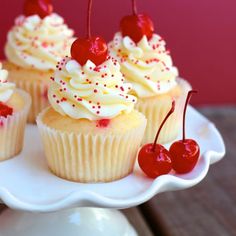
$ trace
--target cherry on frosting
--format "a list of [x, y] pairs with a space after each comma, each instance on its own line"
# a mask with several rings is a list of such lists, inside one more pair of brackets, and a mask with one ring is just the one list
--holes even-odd
[[154, 25], [152, 21], [148, 15], [142, 14], [137, 14], [136, 4], [136, 0], [132, 0], [133, 6], [133, 13], [132, 15], [124, 16], [121, 21], [120, 24], [120, 28], [123, 36], [128, 36], [136, 43], [137, 43], [141, 40], [144, 35], [146, 36], [148, 40], [151, 39], [152, 36], [154, 31]]
[[85, 39], [79, 38], [73, 42], [71, 49], [71, 55], [73, 59], [74, 59], [81, 64], [79, 65], [84, 65], [89, 60], [91, 61], [97, 66], [101, 64], [107, 59], [108, 51], [107, 45], [104, 39], [100, 37], [92, 37]]
[[188, 92], [187, 98], [185, 104], [183, 115], [183, 136], [182, 140], [177, 141], [172, 144], [169, 150], [171, 157], [173, 165], [173, 169], [178, 173], [182, 174], [190, 172], [195, 166], [198, 160], [200, 153], [200, 148], [196, 141], [192, 139], [186, 139], [185, 136], [185, 119], [187, 106], [191, 97], [193, 93], [196, 93], [196, 91], [192, 90]]
[[6, 119], [8, 115], [9, 116], [13, 114], [13, 109], [5, 104], [1, 102], [0, 103], [0, 117], [5, 117]]
[[82, 65], [83, 65], [89, 60], [91, 61], [97, 66], [103, 63], [107, 59], [108, 55], [108, 50], [107, 45], [105, 41], [102, 37], [97, 36], [93, 37], [91, 37], [91, 14], [92, 0], [89, 0], [88, 6], [87, 21], [87, 38], [80, 38], [76, 39], [72, 45], [71, 50], [71, 55], [73, 59], [74, 59]]
[[53, 11], [53, 5], [51, 4], [51, 0], [26, 0], [24, 4], [23, 11], [24, 15], [26, 16], [37, 15], [41, 17], [39, 18], [43, 18], [42, 19], [47, 16], [51, 14]]
[[170, 110], [163, 121], [162, 122], [157, 132], [154, 143], [147, 144], [142, 147], [139, 152], [138, 157], [138, 162], [140, 167], [147, 176], [151, 178], [155, 178], [161, 175], [166, 174], [170, 172], [172, 168], [172, 163], [169, 151], [163, 146], [159, 144], [157, 144], [158, 137], [162, 128], [169, 117], [174, 111], [175, 107], [175, 103], [173, 100], [172, 105], [172, 106]]

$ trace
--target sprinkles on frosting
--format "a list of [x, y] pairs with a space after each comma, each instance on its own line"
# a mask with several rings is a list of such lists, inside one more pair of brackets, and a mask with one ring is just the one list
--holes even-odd
[[111, 57], [101, 65], [97, 66], [89, 61], [84, 66], [80, 66], [77, 62], [67, 57], [56, 64], [57, 71], [54, 77], [50, 77], [54, 84], [49, 92], [49, 97], [52, 105], [58, 112], [65, 115], [65, 114], [77, 119], [81, 118], [85, 118], [93, 120], [97, 120], [105, 118], [111, 118], [123, 112], [128, 112], [132, 110], [136, 101], [135, 97], [128, 94], [131, 89], [131, 84], [124, 84], [124, 76], [120, 71], [118, 60]]
[[73, 31], [67, 27], [63, 19], [57, 14], [54, 13], [42, 19], [36, 15], [26, 17], [22, 15], [16, 18], [15, 24], [9, 32], [8, 34], [8, 38], [5, 50], [8, 60], [15, 64], [24, 68], [36, 68], [41, 70], [45, 70], [54, 69], [56, 63], [58, 59], [64, 56], [66, 52], [69, 52], [70, 46], [73, 40]]
[[[170, 88], [176, 85], [175, 80], [178, 74], [177, 69], [173, 66], [172, 61], [170, 55], [170, 51], [165, 49], [165, 42], [161, 36], [154, 34], [152, 38], [148, 41], [145, 35], [136, 45], [129, 36], [123, 37], [119, 31], [118, 33], [116, 33], [112, 42], [110, 42], [108, 46], [110, 55], [116, 58], [121, 65], [121, 71], [125, 73], [126, 80], [132, 83], [134, 92], [140, 97], [144, 97], [155, 96], [156, 94], [166, 92]], [[148, 81], [145, 83], [143, 82]]]

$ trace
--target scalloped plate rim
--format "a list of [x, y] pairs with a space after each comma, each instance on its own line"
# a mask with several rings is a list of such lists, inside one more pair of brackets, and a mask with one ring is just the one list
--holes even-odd
[[[216, 128], [213, 123], [212, 123], [200, 113], [190, 106], [192, 111], [197, 113], [207, 121], [216, 134], [222, 150], [219, 152], [212, 150], [207, 151], [201, 155], [201, 159], [206, 163], [200, 173], [196, 178], [192, 179], [184, 179], [180, 177], [170, 174], [158, 177], [151, 184], [148, 189], [147, 189], [136, 197], [121, 199], [120, 198], [116, 199], [108, 197], [103, 196], [93, 191], [86, 190], [81, 192], [80, 190], [75, 191], [69, 194], [61, 200], [48, 204], [34, 204], [25, 202], [19, 199], [13, 194], [9, 192], [6, 188], [0, 187], [0, 199], [9, 207], [13, 209], [20, 210], [35, 212], [50, 212], [75, 207], [93, 207], [114, 208], [119, 209], [132, 207], [138, 205], [147, 201], [154, 196], [159, 193], [168, 191], [172, 191], [180, 189], [185, 189], [193, 186], [199, 183], [207, 175], [210, 165], [220, 160], [224, 157], [225, 153], [225, 147], [224, 142], [219, 132]], [[174, 188], [164, 189], [169, 184], [174, 184]]]

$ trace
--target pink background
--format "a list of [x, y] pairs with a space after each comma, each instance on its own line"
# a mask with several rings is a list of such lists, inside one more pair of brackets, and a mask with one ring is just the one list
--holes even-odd
[[[155, 24], [156, 32], [163, 36], [167, 42], [167, 46], [171, 51], [174, 62], [179, 69], [181, 76], [189, 80], [194, 88], [199, 90], [199, 94], [194, 97], [193, 102], [198, 105], [205, 104], [229, 104], [236, 103], [236, 6], [236, 0], [200, 0], [196, 1], [190, 0], [137, 0], [139, 12], [144, 12], [149, 14], [152, 18]], [[122, 16], [131, 12], [131, 4], [129, 0], [94, 0], [92, 24], [93, 33], [103, 35], [107, 40], [111, 40], [113, 35], [119, 28], [119, 22]], [[85, 32], [85, 25], [87, 2], [86, 0], [53, 0], [55, 11], [63, 16], [70, 27], [74, 28], [77, 36], [83, 36]], [[0, 57], [3, 58], [3, 48], [6, 38], [6, 34], [8, 30], [13, 24], [14, 18], [22, 12], [22, 8], [23, 0], [0, 0]]]

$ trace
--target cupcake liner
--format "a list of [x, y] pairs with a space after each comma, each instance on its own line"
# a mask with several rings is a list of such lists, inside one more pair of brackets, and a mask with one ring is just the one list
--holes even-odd
[[23, 91], [18, 89], [14, 90], [24, 99], [25, 104], [24, 108], [20, 111], [15, 113], [12, 115], [5, 118], [6, 117], [0, 117], [0, 161], [6, 160], [11, 158], [18, 154], [22, 149], [23, 145], [24, 135], [25, 126], [27, 118], [31, 103], [31, 99], [29, 95]]
[[145, 115], [147, 119], [147, 125], [142, 143], [148, 143], [153, 142], [158, 129], [161, 123], [169, 111], [171, 107], [172, 101], [174, 99], [176, 103], [174, 112], [169, 118], [163, 127], [160, 134], [158, 139], [158, 143], [164, 144], [169, 142], [173, 140], [177, 137], [182, 126], [182, 120], [183, 110], [187, 93], [191, 88], [190, 84], [186, 81], [182, 79], [178, 78], [177, 81], [181, 88], [181, 95], [173, 98], [172, 95], [167, 94], [161, 100], [159, 96], [157, 96], [151, 100], [149, 99], [139, 99], [135, 106], [137, 110]]
[[45, 108], [49, 106], [48, 98], [47, 97], [47, 93], [48, 87], [50, 82], [48, 83], [40, 81], [36, 81], [26, 80], [15, 79], [9, 78], [10, 81], [15, 83], [17, 87], [29, 93], [32, 99], [32, 104], [29, 113], [27, 121], [29, 123], [35, 123], [37, 115]]
[[110, 182], [124, 177], [131, 173], [133, 170], [137, 152], [140, 146], [144, 132], [146, 124], [145, 118], [143, 116], [143, 122], [141, 122], [139, 127], [132, 129], [125, 133], [117, 135], [113, 134], [101, 134], [90, 133], [86, 134], [80, 133], [69, 133], [56, 130], [47, 126], [42, 122], [42, 118], [47, 110], [46, 108], [37, 118], [37, 122], [43, 143], [49, 168], [55, 175], [68, 180], [79, 182]]

